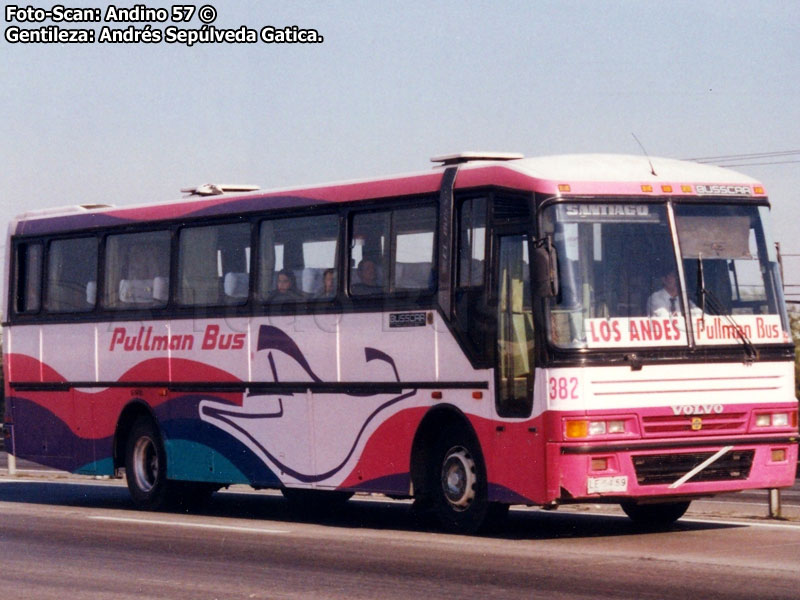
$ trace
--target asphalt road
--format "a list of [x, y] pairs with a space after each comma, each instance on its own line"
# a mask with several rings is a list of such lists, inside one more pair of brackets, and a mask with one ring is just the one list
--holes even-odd
[[413, 519], [407, 503], [355, 499], [336, 515], [307, 517], [295, 514], [280, 496], [268, 493], [219, 492], [207, 508], [195, 514], [141, 512], [133, 510], [122, 482], [51, 477], [0, 477], [0, 556], [4, 588], [21, 598], [154, 598], [185, 599], [270, 598], [545, 598], [549, 599], [630, 598], [793, 598], [800, 598], [800, 522], [684, 518], [669, 532], [642, 532], [618, 514], [577, 511], [512, 510], [508, 524], [490, 536], [452, 536], [426, 530]]

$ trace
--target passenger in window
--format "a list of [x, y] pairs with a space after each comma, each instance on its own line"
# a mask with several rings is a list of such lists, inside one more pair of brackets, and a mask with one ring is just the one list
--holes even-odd
[[295, 274], [287, 268], [278, 272], [276, 282], [276, 288], [270, 292], [267, 298], [267, 302], [295, 302], [303, 299], [303, 295], [297, 290]]
[[321, 299], [328, 298], [333, 298], [336, 294], [336, 286], [335, 269], [330, 268], [323, 271], [322, 288], [316, 297]]
[[375, 262], [369, 259], [363, 259], [359, 264], [357, 270], [358, 281], [352, 284], [351, 291], [355, 294], [363, 295], [364, 294], [373, 294], [382, 292], [383, 290], [380, 280]]
[[128, 254], [128, 278], [120, 281], [120, 298], [122, 302], [140, 304], [156, 303], [166, 302], [168, 295], [168, 279], [162, 271], [156, 249], [148, 245], [138, 244], [130, 247]]
[[[648, 314], [652, 317], [662, 318], [672, 316], [682, 316], [682, 310], [677, 272], [674, 268], [670, 267], [664, 273], [661, 278], [662, 288], [651, 295], [647, 301]], [[690, 301], [690, 311], [693, 316], [697, 315], [700, 311], [696, 305]]]

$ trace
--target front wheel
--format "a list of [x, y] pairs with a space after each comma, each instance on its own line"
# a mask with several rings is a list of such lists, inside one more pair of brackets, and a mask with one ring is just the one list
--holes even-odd
[[690, 501], [683, 501], [679, 502], [671, 502], [651, 504], [637, 504], [633, 502], [627, 502], [621, 503], [622, 509], [633, 522], [639, 526], [651, 528], [659, 528], [668, 527], [683, 516], [690, 505]]
[[475, 533], [483, 525], [490, 507], [487, 497], [487, 484], [486, 471], [478, 444], [472, 436], [458, 430], [453, 430], [444, 433], [440, 438], [433, 453], [428, 480], [432, 505], [439, 522], [445, 530], [455, 533]]

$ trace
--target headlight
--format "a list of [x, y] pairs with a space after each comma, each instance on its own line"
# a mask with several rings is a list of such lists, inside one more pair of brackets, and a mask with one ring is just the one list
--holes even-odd
[[589, 421], [588, 432], [589, 436], [596, 435], [602, 435], [606, 434], [607, 429], [606, 422], [602, 421], [594, 421], [590, 422]]
[[620, 420], [621, 421], [609, 421], [607, 424], [607, 430], [609, 434], [614, 434], [625, 433], [625, 422]]
[[566, 438], [582, 438], [607, 435], [620, 435], [626, 433], [626, 424], [624, 420], [599, 420], [595, 421], [581, 420], [566, 420], [565, 427], [565, 434]]
[[776, 413], [772, 415], [772, 425], [775, 427], [787, 427], [789, 424], [789, 413]]
[[790, 413], [764, 413], [760, 414], [757, 414], [755, 420], [755, 425], [758, 427], [788, 427], [790, 424]]
[[771, 425], [771, 419], [769, 414], [758, 414], [756, 417], [755, 425], [759, 427], [767, 427]]

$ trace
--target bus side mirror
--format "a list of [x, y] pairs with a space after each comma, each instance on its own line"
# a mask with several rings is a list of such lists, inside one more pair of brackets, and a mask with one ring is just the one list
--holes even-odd
[[552, 245], [552, 238], [548, 236], [535, 242], [533, 259], [534, 265], [534, 292], [539, 297], [558, 297], [559, 289], [558, 264], [556, 248]]

